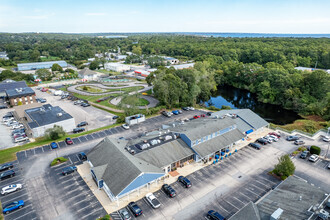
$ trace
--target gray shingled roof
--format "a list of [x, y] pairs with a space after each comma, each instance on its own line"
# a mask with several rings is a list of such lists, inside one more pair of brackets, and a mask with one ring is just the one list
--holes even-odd
[[145, 150], [140, 153], [135, 155], [135, 157], [137, 157], [156, 166], [161, 168], [165, 166], [180, 160], [189, 156], [193, 155], [194, 153], [186, 144], [185, 142], [180, 139], [177, 139], [172, 141], [168, 142], [156, 147], [149, 150]]
[[222, 116], [228, 114], [236, 114], [244, 121], [250, 125], [255, 129], [259, 129], [260, 128], [268, 125], [269, 123], [262, 118], [258, 115], [249, 109], [234, 109], [230, 110], [222, 110], [218, 112], [213, 113], [212, 116], [217, 115], [221, 117]]
[[84, 76], [89, 75], [93, 75], [98, 74], [96, 72], [89, 70], [91, 69], [86, 68], [78, 72], [79, 75], [83, 75]]
[[226, 133], [206, 141], [195, 146], [192, 148], [202, 157], [204, 157], [221, 149], [237, 141], [242, 139], [244, 136], [237, 128]]
[[194, 140], [195, 140], [225, 128], [227, 128], [235, 124], [234, 119], [227, 117], [229, 118], [220, 119], [216, 119], [208, 117], [209, 118], [200, 118], [196, 120], [192, 120], [188, 122], [183, 125], [178, 126], [169, 128], [171, 131], [185, 134], [189, 139]]
[[[58, 106], [53, 106], [49, 104], [46, 104], [41, 107], [33, 108], [25, 110], [25, 113], [29, 116], [31, 120], [28, 124], [30, 127], [32, 129], [36, 127], [42, 126], [54, 123], [72, 118], [72, 116], [66, 112], [61, 108]], [[58, 113], [60, 113], [63, 115], [59, 116], [58, 117]]]
[[299, 220], [304, 219], [308, 219], [311, 214], [306, 211], [312, 206], [319, 204], [326, 198], [326, 193], [330, 193], [322, 190], [295, 176], [290, 176], [283, 182], [273, 191], [259, 202], [257, 205], [260, 215], [261, 220], [269, 220], [273, 212], [280, 208], [284, 211], [281, 216], [281, 219]]
[[130, 154], [124, 149], [127, 144], [126, 140], [111, 139], [107, 137], [94, 147], [87, 155], [88, 159], [93, 165], [98, 179], [102, 179], [107, 185], [111, 191], [114, 196], [118, 196], [123, 190], [139, 176], [144, 173], [158, 173], [162, 174], [163, 172], [161, 169]]
[[260, 220], [259, 212], [258, 209], [255, 204], [251, 201], [240, 210], [231, 217], [230, 216], [229, 220]]
[[2, 81], [4, 82], [0, 83], [0, 92], [3, 92], [10, 89], [21, 88], [27, 87], [27, 85], [25, 81], [12, 82], [8, 82]]
[[8, 97], [9, 98], [14, 98], [19, 97], [30, 96], [35, 94], [34, 90], [29, 87], [24, 87], [22, 88], [8, 89], [7, 88], [6, 93]]

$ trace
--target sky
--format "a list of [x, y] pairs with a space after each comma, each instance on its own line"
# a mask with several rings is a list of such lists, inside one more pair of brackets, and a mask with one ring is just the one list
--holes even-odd
[[326, 34], [330, 34], [330, 0], [165, 0], [78, 0], [0, 0], [0, 32], [53, 32], [76, 33], [97, 33], [102, 32], [113, 33], [146, 32], [205, 32], [238, 33], [253, 33]]

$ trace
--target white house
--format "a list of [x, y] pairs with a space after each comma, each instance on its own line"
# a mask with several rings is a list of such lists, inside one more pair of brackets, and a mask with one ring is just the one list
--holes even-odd
[[97, 73], [87, 68], [84, 69], [78, 72], [78, 77], [82, 79], [91, 80], [96, 80], [97, 78]]

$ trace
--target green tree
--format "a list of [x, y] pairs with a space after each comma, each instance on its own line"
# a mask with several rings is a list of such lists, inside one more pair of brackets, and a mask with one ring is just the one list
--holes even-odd
[[140, 46], [133, 46], [132, 49], [132, 53], [133, 53], [140, 56], [141, 54], [142, 56], [142, 50]]
[[59, 64], [55, 63], [54, 63], [51, 68], [52, 72], [58, 71], [62, 72], [63, 70], [63, 69]]
[[91, 62], [89, 68], [89, 69], [94, 70], [98, 68], [99, 66], [99, 62], [95, 60]]
[[54, 127], [52, 128], [47, 129], [45, 132], [45, 137], [52, 140], [56, 140], [66, 135], [66, 132], [64, 130], [62, 126], [54, 125]]
[[291, 175], [293, 175], [295, 171], [295, 166], [291, 159], [290, 159], [289, 155], [283, 155], [278, 159], [279, 161], [279, 163], [275, 165], [275, 167], [273, 171], [275, 174], [279, 176], [283, 179], [285, 179]]
[[38, 69], [36, 72], [36, 74], [38, 77], [39, 78], [43, 81], [46, 81], [51, 80], [52, 75], [50, 71], [46, 69]]
[[33, 61], [39, 61], [40, 57], [40, 52], [37, 50], [33, 50], [30, 55], [30, 59]]

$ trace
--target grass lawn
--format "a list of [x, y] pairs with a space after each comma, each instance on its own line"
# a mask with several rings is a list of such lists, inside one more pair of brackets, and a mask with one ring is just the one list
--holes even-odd
[[91, 93], [104, 93], [109, 91], [106, 89], [99, 88], [95, 86], [90, 86], [85, 85], [81, 86], [75, 88], [78, 90], [83, 91]]
[[[89, 102], [93, 102], [98, 104], [101, 105], [112, 108], [117, 109], [121, 109], [116, 106], [109, 103], [109, 101], [115, 97], [119, 96], [120, 94], [101, 95], [95, 96], [89, 96], [85, 95], [75, 94], [75, 98], [76, 97], [80, 99], [88, 100]], [[95, 102], [99, 99], [104, 97], [108, 97], [109, 96], [113, 96], [110, 99], [99, 102]], [[109, 111], [111, 113], [117, 115], [121, 113], [113, 112]]]
[[[149, 104], [149, 100], [148, 102], [147, 100], [142, 98], [138, 98], [137, 103], [137, 106], [144, 106]], [[131, 101], [132, 97], [134, 99], [136, 99], [137, 97], [133, 95], [133, 96], [126, 97], [126, 98], [122, 100], [122, 102], [129, 105]]]
[[92, 93], [98, 93], [115, 92], [121, 92], [119, 91], [126, 92], [131, 92], [143, 89], [144, 88], [143, 86], [139, 86], [127, 87], [119, 89], [104, 89], [93, 86], [90, 86], [86, 85], [87, 90], [82, 90], [84, 89], [82, 88], [86, 86], [81, 86], [75, 88], [81, 91], [84, 91]]
[[3, 68], [7, 70], [13, 70], [11, 69], [18, 67], [16, 66], [3, 66], [0, 68]]

